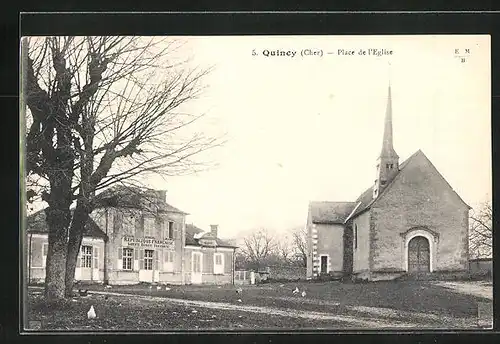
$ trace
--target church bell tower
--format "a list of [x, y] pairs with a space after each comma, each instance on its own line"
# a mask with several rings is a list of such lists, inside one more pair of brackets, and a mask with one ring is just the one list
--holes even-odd
[[399, 170], [399, 157], [395, 151], [393, 145], [392, 111], [391, 88], [389, 84], [387, 105], [384, 124], [384, 130], [382, 148], [379, 158], [377, 160], [377, 170], [375, 182], [373, 190], [373, 198], [377, 198], [384, 189], [392, 180]]

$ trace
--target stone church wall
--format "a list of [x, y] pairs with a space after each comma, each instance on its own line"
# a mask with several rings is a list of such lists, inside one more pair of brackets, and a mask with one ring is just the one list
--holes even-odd
[[435, 244], [433, 265], [435, 271], [454, 271], [467, 269], [468, 245], [468, 207], [463, 203], [424, 155], [420, 154], [410, 161], [408, 166], [397, 176], [394, 182], [375, 204], [371, 210], [372, 216], [372, 267], [372, 271], [382, 271], [391, 272], [405, 269], [405, 260], [404, 239], [401, 234], [414, 227], [423, 226], [438, 234]]

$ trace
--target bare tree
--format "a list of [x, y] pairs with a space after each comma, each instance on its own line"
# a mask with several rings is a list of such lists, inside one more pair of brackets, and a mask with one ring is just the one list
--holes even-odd
[[[36, 175], [46, 179], [49, 186], [40, 196], [48, 205], [45, 211], [49, 230], [49, 243], [45, 294], [48, 299], [62, 297], [71, 293], [77, 257], [86, 223], [92, 210], [103, 201], [96, 198], [96, 192], [118, 183], [131, 187], [142, 186], [141, 180], [153, 173], [168, 176], [190, 173], [207, 168], [194, 158], [206, 150], [221, 144], [219, 139], [205, 136], [195, 126], [204, 114], [191, 115], [184, 106], [198, 97], [203, 89], [201, 82], [208, 70], [188, 69], [184, 61], [175, 64], [168, 59], [175, 48], [175, 43], [168, 39], [136, 37], [50, 37], [35, 39], [30, 45], [27, 70], [27, 125], [26, 170], [28, 175]], [[69, 208], [76, 200], [76, 207], [72, 215]]]
[[290, 238], [286, 235], [282, 236], [280, 236], [276, 243], [276, 254], [281, 263], [289, 263], [294, 253], [293, 243], [291, 242]]
[[241, 249], [241, 253], [245, 256], [247, 261], [249, 262], [257, 268], [260, 268], [265, 260], [269, 258], [274, 252], [276, 248], [277, 244], [276, 239], [270, 234], [268, 230], [264, 229], [259, 229], [250, 233], [243, 238], [243, 246]]
[[491, 202], [489, 201], [481, 205], [477, 211], [473, 211], [470, 217], [470, 243], [469, 250], [472, 257], [479, 258], [491, 257], [492, 253], [492, 239], [493, 235], [492, 218], [492, 209]]
[[292, 230], [293, 241], [293, 245], [296, 252], [300, 254], [302, 260], [303, 266], [307, 266], [307, 233], [306, 228], [302, 227], [297, 227]]

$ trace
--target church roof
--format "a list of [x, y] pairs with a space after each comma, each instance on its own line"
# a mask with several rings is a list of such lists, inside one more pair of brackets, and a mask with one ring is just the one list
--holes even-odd
[[[424, 153], [420, 149], [413, 154], [403, 162], [399, 165], [399, 170], [391, 181], [375, 199], [373, 197], [373, 185], [367, 189], [360, 195], [356, 201], [357, 206], [353, 212], [346, 220], [351, 219], [355, 217], [371, 207], [374, 202], [378, 199], [389, 189], [396, 179], [397, 175], [401, 173], [411, 160], [415, 158], [418, 155], [422, 155], [428, 160]], [[466, 204], [460, 197], [457, 193], [457, 195], [464, 204]], [[443, 178], [447, 184], [448, 183], [444, 177]], [[448, 184], [450, 188], [452, 187]], [[435, 170], [439, 173], [439, 171]]]
[[356, 202], [328, 202], [310, 202], [310, 214], [312, 223], [316, 223], [333, 224], [337, 223], [341, 224], [345, 221], [356, 205]]

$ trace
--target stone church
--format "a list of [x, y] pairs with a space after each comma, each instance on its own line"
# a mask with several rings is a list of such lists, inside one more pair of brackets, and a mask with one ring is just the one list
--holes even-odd
[[355, 279], [370, 280], [394, 279], [407, 275], [426, 276], [430, 277], [442, 274], [459, 274], [467, 272], [468, 256], [468, 221], [470, 208], [453, 189], [420, 149], [401, 163], [393, 145], [391, 90], [389, 86], [382, 147], [381, 152], [376, 164], [376, 178], [373, 184], [367, 189], [353, 202], [310, 202], [307, 221], [308, 245], [307, 278], [316, 278], [321, 275], [350, 276]]

